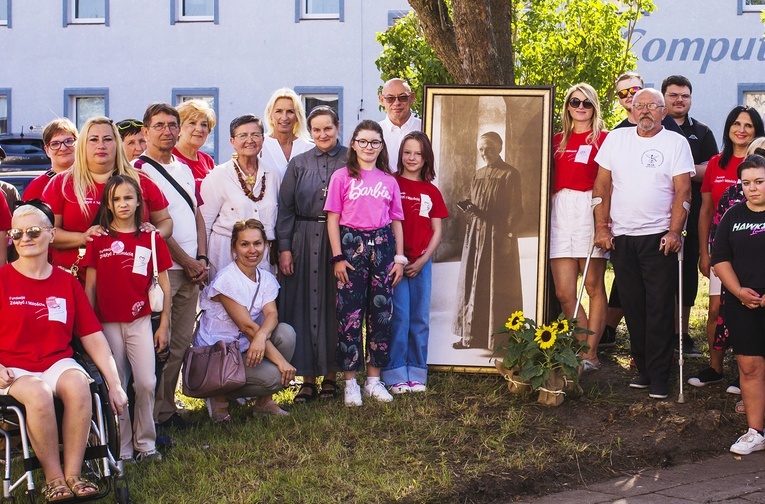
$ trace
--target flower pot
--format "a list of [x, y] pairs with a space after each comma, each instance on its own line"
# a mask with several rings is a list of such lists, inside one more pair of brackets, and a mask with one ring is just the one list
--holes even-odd
[[530, 384], [526, 382], [521, 381], [520, 376], [520, 372], [517, 368], [509, 369], [505, 368], [502, 361], [498, 359], [495, 359], [495, 366], [499, 372], [507, 381], [509, 392], [515, 394], [520, 394], [529, 393], [531, 390]]
[[548, 406], [558, 406], [563, 403], [565, 396], [564, 388], [567, 386], [567, 380], [562, 370], [558, 368], [551, 371], [550, 375], [539, 390], [538, 403]]

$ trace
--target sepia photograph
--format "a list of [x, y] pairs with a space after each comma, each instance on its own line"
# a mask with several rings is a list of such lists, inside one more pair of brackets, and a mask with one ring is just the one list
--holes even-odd
[[495, 334], [513, 312], [521, 310], [529, 317], [544, 320], [546, 276], [547, 232], [551, 150], [552, 88], [532, 87], [429, 86], [425, 88], [424, 131], [432, 140], [437, 170], [436, 183], [443, 195], [451, 217], [443, 221], [443, 239], [434, 259], [428, 365], [432, 368], [472, 372], [495, 371], [491, 358], [500, 341]]

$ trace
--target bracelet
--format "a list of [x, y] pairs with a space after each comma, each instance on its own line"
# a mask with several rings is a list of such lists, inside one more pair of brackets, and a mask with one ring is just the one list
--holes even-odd
[[395, 255], [394, 258], [394, 263], [399, 264], [405, 266], [409, 264], [409, 262], [408, 258], [404, 255]]
[[204, 260], [207, 266], [209, 267], [210, 263], [209, 258], [205, 255], [204, 255], [201, 254], [196, 256], [196, 260]]
[[341, 261], [345, 260], [345, 258], [344, 254], [338, 254], [329, 259], [328, 262], [329, 264], [333, 265]]

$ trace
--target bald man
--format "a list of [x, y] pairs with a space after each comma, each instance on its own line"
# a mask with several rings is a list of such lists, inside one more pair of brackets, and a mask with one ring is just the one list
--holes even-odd
[[383, 86], [382, 91], [378, 96], [379, 103], [386, 109], [386, 118], [379, 123], [382, 127], [389, 157], [389, 166], [394, 174], [397, 170], [398, 154], [401, 141], [408, 132], [421, 130], [421, 120], [413, 115], [411, 108], [415, 97], [409, 85], [403, 79], [395, 78], [387, 81]]

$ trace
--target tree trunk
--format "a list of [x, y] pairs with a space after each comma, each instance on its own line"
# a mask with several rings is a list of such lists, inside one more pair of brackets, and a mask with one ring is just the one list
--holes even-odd
[[449, 17], [444, 0], [409, 0], [410, 5], [416, 11], [427, 40], [456, 82], [461, 84], [506, 85], [514, 85], [514, 63], [511, 32], [510, 0], [452, 0], [453, 23]]

